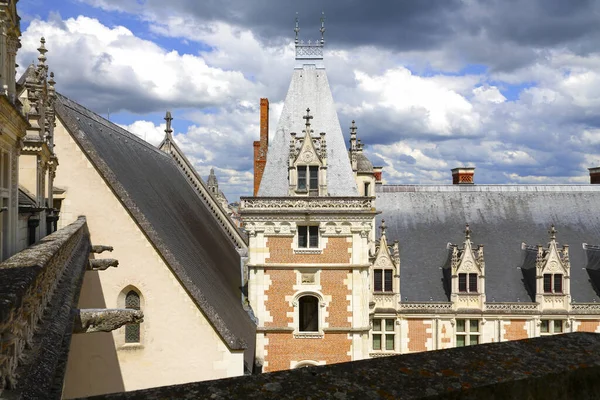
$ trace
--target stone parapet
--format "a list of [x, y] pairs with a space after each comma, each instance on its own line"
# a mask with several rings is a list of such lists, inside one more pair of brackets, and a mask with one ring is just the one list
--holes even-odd
[[257, 212], [277, 212], [326, 211], [330, 212], [335, 210], [352, 211], [362, 211], [375, 212], [375, 198], [363, 197], [310, 197], [306, 198], [290, 197], [242, 197], [240, 200], [240, 210], [242, 213]]
[[73, 313], [76, 308], [83, 277], [87, 267], [91, 245], [85, 217], [80, 217], [74, 223], [44, 238], [39, 242], [17, 254], [0, 264], [0, 396], [17, 399], [40, 398], [60, 398], [64, 374], [73, 326]]

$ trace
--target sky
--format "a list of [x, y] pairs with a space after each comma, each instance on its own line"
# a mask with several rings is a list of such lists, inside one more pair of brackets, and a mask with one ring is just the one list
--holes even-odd
[[383, 178], [387, 184], [450, 184], [452, 167], [474, 166], [476, 184], [556, 184], [589, 182], [588, 168], [600, 165], [600, 1], [588, 0], [363, 0], [200, 0], [19, 0], [23, 44], [18, 54], [19, 73], [37, 57], [40, 36], [45, 36], [49, 69], [55, 73], [58, 91], [156, 145], [164, 136], [166, 110], [172, 111], [175, 140], [204, 179], [214, 167], [221, 188], [230, 202], [253, 194], [253, 141], [259, 137], [259, 99], [266, 96], [270, 102], [270, 131], [274, 133], [294, 66], [294, 18], [298, 12], [301, 40], [318, 39], [321, 13], [325, 13], [325, 65], [346, 141], [352, 119], [357, 121], [358, 133], [373, 164], [384, 167]]

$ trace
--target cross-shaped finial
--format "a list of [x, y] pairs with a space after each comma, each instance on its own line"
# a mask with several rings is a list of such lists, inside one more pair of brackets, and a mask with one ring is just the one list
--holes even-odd
[[168, 112], [167, 110], [166, 114], [165, 118], [164, 118], [166, 122], [166, 127], [165, 131], [170, 137], [170, 135], [173, 131], [171, 127], [171, 123], [173, 119], [169, 110]]
[[321, 44], [325, 43], [324, 42], [324, 38], [325, 26], [324, 28], [325, 16], [324, 12], [323, 10], [322, 15], [320, 20], [321, 22], [321, 26], [320, 30], [321, 34]]
[[355, 120], [352, 120], [352, 124], [350, 128], [350, 131], [351, 135], [356, 135], [356, 132], [357, 128], [355, 124]]
[[466, 239], [470, 239], [472, 231], [471, 230], [468, 223], [466, 224], [465, 233], [465, 237]]
[[385, 236], [386, 232], [386, 228], [385, 221], [383, 218], [380, 226], [381, 234], [382, 237]]
[[298, 34], [300, 30], [299, 25], [298, 12], [296, 12], [295, 23], [295, 29], [294, 27], [295, 34], [295, 43], [298, 44]]
[[555, 240], [556, 239], [556, 235], [557, 231], [555, 228], [554, 224], [552, 224], [550, 230], [547, 232], [550, 234], [550, 238], [551, 240]]
[[310, 109], [308, 108], [306, 109], [307, 113], [304, 117], [302, 118], [306, 120], [305, 127], [306, 125], [306, 131], [309, 135], [310, 133], [310, 120], [314, 118], [310, 114]]

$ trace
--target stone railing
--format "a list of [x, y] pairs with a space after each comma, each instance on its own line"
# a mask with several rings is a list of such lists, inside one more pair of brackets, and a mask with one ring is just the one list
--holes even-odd
[[7, 396], [11, 398], [60, 398], [73, 324], [73, 317], [84, 273], [87, 267], [91, 245], [85, 217], [80, 217], [76, 222], [44, 238], [39, 242], [17, 254], [0, 264], [0, 397]]
[[372, 211], [374, 208], [374, 199], [361, 197], [305, 197], [301, 198], [297, 197], [262, 197], [258, 198], [254, 197], [242, 197], [240, 200], [240, 212], [258, 210], [262, 211], [269, 210], [295, 211], [312, 210], [327, 210], [336, 209], [343, 210]]
[[572, 303], [571, 306], [571, 311], [572, 313], [581, 314], [600, 314], [600, 303]]
[[395, 309], [398, 307], [399, 297], [398, 293], [373, 293], [373, 299], [375, 303], [375, 308], [384, 308], [388, 309], [391, 308]]
[[402, 302], [400, 305], [400, 312], [409, 313], [426, 313], [437, 312], [446, 313], [453, 312], [453, 307], [451, 302]]
[[490, 312], [515, 313], [522, 313], [537, 312], [540, 306], [536, 303], [485, 303], [485, 311]]

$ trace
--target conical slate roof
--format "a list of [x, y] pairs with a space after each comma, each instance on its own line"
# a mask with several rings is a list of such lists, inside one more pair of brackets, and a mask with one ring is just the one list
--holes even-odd
[[313, 135], [318, 136], [320, 132], [326, 132], [327, 150], [327, 177], [328, 195], [333, 196], [357, 196], [358, 192], [345, 145], [341, 128], [332, 95], [323, 61], [322, 53], [323, 49], [322, 44], [305, 45], [296, 43], [296, 64], [280, 118], [274, 137], [270, 144], [267, 155], [267, 160], [259, 191], [257, 196], [287, 196], [289, 187], [288, 178], [288, 165], [290, 133], [294, 132], [301, 135], [305, 124], [303, 117], [308, 107], [312, 116], [311, 126], [314, 131]]

